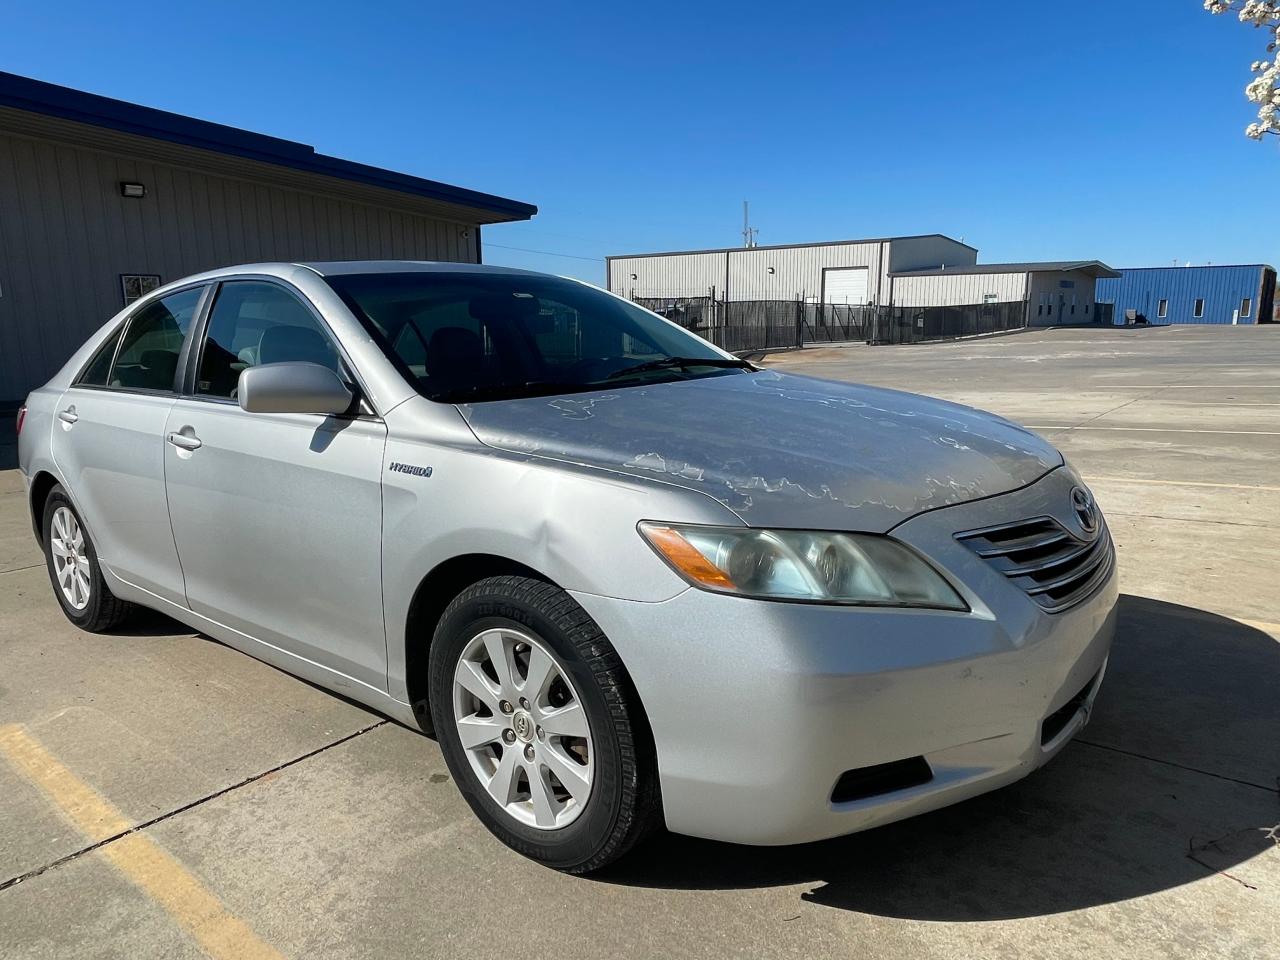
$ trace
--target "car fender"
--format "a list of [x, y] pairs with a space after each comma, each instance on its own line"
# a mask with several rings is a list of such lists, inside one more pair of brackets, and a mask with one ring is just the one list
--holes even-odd
[[406, 627], [412, 601], [425, 578], [441, 564], [460, 556], [486, 554], [522, 565], [567, 590], [644, 602], [668, 601], [689, 587], [644, 541], [635, 526], [644, 519], [701, 524], [742, 525], [740, 518], [712, 498], [660, 481], [488, 448], [475, 439], [454, 407], [419, 399], [408, 401], [389, 416], [383, 476], [383, 572], [390, 690], [393, 696], [404, 697]]

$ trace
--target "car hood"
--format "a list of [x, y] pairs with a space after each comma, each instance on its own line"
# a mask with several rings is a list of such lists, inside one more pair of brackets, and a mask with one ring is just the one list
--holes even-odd
[[908, 393], [763, 370], [555, 397], [543, 397], [460, 405], [461, 412], [480, 441], [495, 448], [660, 480], [703, 493], [723, 503], [749, 525], [882, 532], [923, 511], [1003, 493], [1032, 483], [1064, 461], [1046, 440], [1002, 418], [968, 407]]

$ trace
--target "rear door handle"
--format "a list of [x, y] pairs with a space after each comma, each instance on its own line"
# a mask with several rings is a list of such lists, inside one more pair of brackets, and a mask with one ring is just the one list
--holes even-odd
[[201, 447], [202, 443], [198, 438], [175, 432], [170, 432], [167, 437], [167, 441], [174, 446], [184, 450], [194, 450]]
[[78, 415], [75, 411], [74, 404], [65, 410], [59, 411], [57, 415], [59, 419], [68, 424], [73, 424], [78, 421]]

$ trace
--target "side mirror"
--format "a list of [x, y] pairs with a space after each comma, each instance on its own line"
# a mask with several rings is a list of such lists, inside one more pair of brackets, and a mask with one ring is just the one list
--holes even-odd
[[301, 413], [335, 415], [345, 413], [351, 406], [353, 395], [350, 389], [333, 370], [315, 363], [305, 362], [279, 362], [250, 367], [240, 372], [237, 395], [240, 407], [247, 412], [264, 413]]

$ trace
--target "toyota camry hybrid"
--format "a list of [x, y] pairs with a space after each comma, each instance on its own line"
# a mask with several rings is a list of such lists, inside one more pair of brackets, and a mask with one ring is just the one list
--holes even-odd
[[502, 268], [432, 262], [256, 264], [200, 274], [151, 292], [104, 325], [47, 384], [32, 393], [19, 419], [19, 459], [55, 596], [71, 622], [91, 632], [115, 628], [136, 604], [158, 610], [221, 642], [436, 735], [457, 786], [485, 826], [518, 852], [563, 871], [589, 872], [620, 856], [652, 828], [745, 844], [790, 844], [841, 835], [920, 813], [1014, 782], [1051, 758], [1086, 722], [1106, 666], [1117, 599], [1113, 541], [1087, 487], [1051, 444], [1015, 424], [975, 409], [911, 394], [761, 370], [634, 304], [579, 281]]

